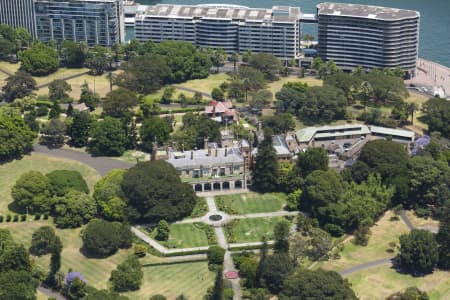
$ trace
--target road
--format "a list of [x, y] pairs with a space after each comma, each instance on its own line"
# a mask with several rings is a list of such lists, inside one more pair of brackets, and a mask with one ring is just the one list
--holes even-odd
[[339, 274], [343, 276], [347, 276], [353, 273], [370, 268], [376, 267], [381, 265], [390, 264], [392, 263], [393, 256], [388, 258], [385, 258], [373, 261], [355, 266], [349, 268], [338, 272]]
[[37, 153], [49, 156], [62, 158], [74, 160], [87, 165], [91, 167], [97, 171], [101, 176], [103, 176], [113, 169], [127, 169], [133, 166], [135, 164], [116, 159], [105, 157], [93, 157], [89, 154], [81, 151], [77, 151], [68, 149], [50, 149], [45, 146], [39, 145], [34, 145], [34, 152]]

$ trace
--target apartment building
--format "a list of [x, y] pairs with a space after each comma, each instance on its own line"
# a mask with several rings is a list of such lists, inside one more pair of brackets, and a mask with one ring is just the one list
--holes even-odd
[[22, 27], [27, 29], [35, 39], [37, 35], [36, 32], [36, 26], [34, 4], [34, 0], [0, 0], [0, 24], [6, 24], [15, 28]]

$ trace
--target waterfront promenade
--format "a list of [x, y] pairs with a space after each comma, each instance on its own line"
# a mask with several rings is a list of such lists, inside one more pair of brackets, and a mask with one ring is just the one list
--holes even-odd
[[425, 86], [430, 87], [434, 89], [434, 94], [441, 92], [444, 93], [439, 96], [450, 99], [450, 68], [447, 67], [434, 62], [419, 58], [417, 62], [417, 71], [416, 76], [412, 79], [406, 81], [407, 84], [414, 84], [418, 86]]

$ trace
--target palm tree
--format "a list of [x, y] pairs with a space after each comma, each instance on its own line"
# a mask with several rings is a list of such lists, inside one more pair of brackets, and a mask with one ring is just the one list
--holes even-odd
[[233, 62], [233, 70], [234, 74], [236, 74], [237, 68], [237, 62], [239, 61], [239, 57], [238, 53], [234, 52], [233, 52], [230, 57], [230, 61]]
[[372, 96], [373, 90], [373, 89], [370, 83], [366, 81], [364, 81], [361, 83], [360, 90], [361, 101], [364, 107], [364, 112], [366, 109], [367, 104]]
[[414, 125], [414, 112], [419, 109], [419, 108], [418, 104], [414, 103], [409, 103], [407, 107], [407, 114], [411, 116], [411, 124]]

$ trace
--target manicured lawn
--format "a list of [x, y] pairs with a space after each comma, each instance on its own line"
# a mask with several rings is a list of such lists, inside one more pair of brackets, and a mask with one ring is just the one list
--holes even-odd
[[[88, 84], [90, 89], [94, 90], [103, 98], [110, 90], [110, 86], [107, 72], [100, 76], [94, 76], [86, 74], [66, 81], [71, 85], [72, 90], [69, 94], [73, 99], [78, 100], [80, 96], [81, 92], [81, 87], [86, 81]], [[43, 83], [51, 82], [53, 79], [57, 79], [63, 77], [81, 73], [88, 71], [89, 70], [84, 68], [82, 69], [61, 69], [55, 73], [65, 72], [69, 75], [63, 75], [59, 77], [54, 78], [53, 74], [46, 77], [42, 77], [44, 82]], [[44, 87], [46, 88], [39, 89], [37, 93], [40, 95], [48, 94], [48, 87]], [[121, 72], [119, 71], [115, 71], [114, 74]], [[117, 86], [113, 86], [113, 89], [117, 88]], [[45, 80], [45, 78], [49, 78]]]
[[385, 265], [358, 272], [349, 276], [348, 279], [352, 285], [353, 290], [361, 300], [371, 300], [384, 299], [394, 293], [405, 289], [411, 286], [417, 286], [419, 289], [427, 292], [431, 300], [437, 300], [450, 299], [450, 272], [436, 271], [429, 275], [422, 277], [414, 277], [410, 275], [398, 273], [388, 265]]
[[[189, 224], [170, 224], [169, 228], [170, 228], [169, 241], [159, 242], [163, 245], [169, 248], [191, 248], [195, 247], [208, 246], [208, 240], [207, 235], [204, 229], [200, 225], [188, 223]], [[155, 228], [151, 234], [152, 239], [156, 237], [157, 231]]]
[[89, 70], [86, 68], [73, 69], [71, 68], [60, 68], [55, 72], [46, 76], [33, 76], [36, 81], [37, 85], [39, 85], [49, 83], [56, 79], [60, 79], [82, 73], [86, 72]]
[[228, 242], [233, 243], [256, 242], [260, 242], [263, 237], [267, 237], [269, 240], [273, 239], [273, 229], [276, 223], [282, 220], [282, 217], [273, 217], [269, 218], [257, 218], [245, 219], [237, 220], [229, 224], [230, 227], [226, 228], [226, 233]]
[[194, 263], [185, 263], [173, 265], [144, 267], [143, 269], [144, 275], [143, 283], [139, 291], [125, 293], [126, 296], [134, 300], [148, 300], [152, 295], [161, 294], [172, 300], [183, 293], [188, 299], [203, 299], [203, 297], [206, 293], [207, 288], [213, 285], [215, 274], [208, 270], [207, 262], [196, 262]]
[[401, 220], [391, 220], [393, 213], [389, 211], [371, 228], [371, 234], [368, 245], [364, 247], [353, 244], [352, 239], [348, 239], [344, 244], [344, 250], [340, 253], [341, 257], [340, 259], [330, 260], [323, 263], [322, 268], [337, 271], [375, 260], [385, 258], [391, 256], [395, 256], [396, 252], [389, 252], [390, 247], [388, 243], [395, 242], [398, 247], [399, 243], [399, 236], [410, 231]]
[[11, 63], [3, 61], [0, 61], [0, 68], [12, 74], [13, 74], [19, 69], [20, 65], [21, 64], [15, 63]]
[[276, 92], [280, 91], [283, 85], [288, 82], [300, 82], [307, 83], [309, 87], [310, 86], [321, 86], [323, 82], [322, 80], [317, 79], [314, 77], [310, 77], [300, 78], [296, 76], [291, 76], [287, 77], [282, 77], [277, 81], [272, 82], [268, 84], [268, 88], [273, 94], [275, 100], [275, 96]]
[[252, 193], [246, 193], [242, 194], [219, 196], [215, 197], [215, 201], [217, 206], [219, 210], [224, 211], [231, 214], [245, 214], [254, 213], [271, 212], [283, 210], [282, 209], [285, 204], [286, 198], [285, 194], [277, 193], [264, 194]]
[[87, 183], [91, 191], [91, 193], [95, 184], [101, 177], [95, 170], [83, 164], [70, 160], [55, 158], [50, 157], [38, 154], [33, 154], [18, 160], [0, 165], [0, 195], [2, 195], [0, 202], [0, 214], [5, 216], [8, 211], [8, 204], [12, 202], [11, 191], [12, 186], [13, 186], [18, 178], [24, 173], [31, 170], [36, 170], [45, 174], [55, 170], [59, 170], [63, 169], [68, 170], [75, 170], [80, 172]]
[[[81, 228], [73, 229], [56, 230], [56, 234], [61, 238], [63, 244], [62, 261], [61, 271], [67, 274], [69, 269], [82, 273], [89, 284], [97, 288], [106, 288], [111, 271], [129, 255], [133, 253], [133, 249], [121, 250], [112, 256], [104, 259], [88, 259], [79, 251], [82, 246], [82, 241], [80, 235]], [[0, 228], [6, 228], [10, 230], [15, 241], [23, 244], [27, 248], [30, 246], [32, 233], [38, 228], [45, 225], [52, 225], [51, 221], [29, 221], [31, 222], [5, 223], [0, 224]], [[43, 257], [35, 258], [37, 265], [43, 269], [48, 271], [49, 255]]]
[[[163, 88], [162, 88], [156, 92], [145, 96], [144, 99], [144, 103], [146, 100], [159, 102], [163, 95], [165, 88], [164, 86]], [[180, 89], [175, 89], [175, 90], [172, 96], [172, 102], [174, 103], [178, 102], [178, 98], [180, 94], [184, 94], [186, 97], [191, 98], [194, 96], [194, 93], [186, 91], [178, 90]]]
[[201, 79], [191, 80], [177, 85], [206, 93], [211, 94], [212, 90], [215, 88], [220, 86], [220, 84], [227, 80], [229, 77], [227, 74], [223, 73], [219, 73], [217, 74], [212, 74], [206, 78], [205, 79]]
[[189, 217], [190, 218], [195, 218], [204, 216], [208, 211], [208, 207], [206, 201], [207, 200], [203, 197], [198, 197], [197, 200], [196, 204], [194, 207], [193, 211]]

